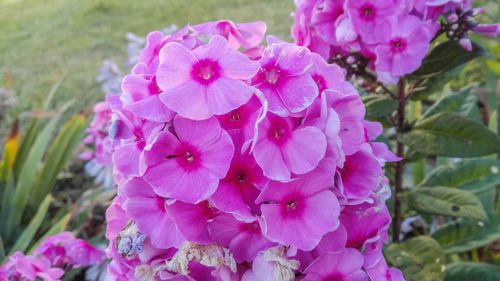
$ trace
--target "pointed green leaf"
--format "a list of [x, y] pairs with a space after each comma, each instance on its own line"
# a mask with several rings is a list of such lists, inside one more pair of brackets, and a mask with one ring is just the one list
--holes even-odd
[[28, 252], [28, 254], [33, 254], [34, 250], [38, 248], [43, 241], [48, 237], [65, 231], [68, 223], [71, 217], [71, 216], [70, 212], [64, 216], [58, 221], [32, 246]]
[[451, 157], [468, 157], [483, 156], [500, 151], [500, 137], [482, 124], [474, 120], [453, 112], [442, 112], [417, 122], [415, 126], [409, 131], [399, 135], [398, 140], [407, 145], [418, 152], [430, 155], [446, 156]]
[[498, 281], [500, 277], [500, 266], [482, 263], [464, 262], [459, 262], [457, 263], [453, 263], [448, 265], [446, 269], [446, 275], [444, 281]]
[[489, 215], [489, 220], [485, 221], [478, 221], [467, 219], [461, 219], [449, 222], [436, 230], [431, 236], [443, 247], [445, 254], [450, 254], [466, 252], [485, 246], [497, 240], [500, 240], [500, 214]]
[[431, 188], [418, 188], [412, 191], [406, 193], [406, 199], [408, 207], [421, 213], [459, 217], [477, 219], [486, 219], [486, 215], [479, 199], [473, 194], [463, 190], [444, 187], [433, 187]]
[[366, 113], [365, 118], [368, 120], [373, 120], [377, 118], [383, 117], [388, 115], [395, 111], [398, 107], [398, 102], [395, 100], [387, 96], [377, 95], [369, 95], [361, 97], [366, 109]]
[[422, 100], [436, 93], [442, 92], [447, 83], [460, 74], [465, 67], [465, 65], [462, 65], [451, 70], [443, 73], [439, 75], [430, 77], [430, 78], [424, 80], [424, 82], [420, 84], [418, 88], [421, 89], [413, 93], [410, 98], [412, 100]]
[[421, 66], [418, 70], [411, 74], [411, 76], [429, 77], [439, 75], [445, 72], [449, 71], [478, 57], [486, 54], [486, 50], [478, 44], [472, 41], [472, 51], [465, 50], [457, 41], [447, 41], [435, 47], [427, 57], [423, 61]]
[[39, 132], [40, 128], [40, 122], [36, 117], [32, 121], [28, 130], [22, 139], [18, 153], [14, 163], [14, 175], [16, 179], [19, 178], [19, 175], [28, 155]]
[[444, 255], [440, 246], [435, 240], [428, 236], [419, 236], [407, 240], [401, 243], [394, 243], [390, 245], [385, 249], [384, 253], [388, 262], [402, 271], [408, 281], [434, 281], [443, 280], [445, 267], [444, 264]]
[[34, 187], [33, 196], [31, 200], [31, 204], [36, 205], [50, 192], [57, 180], [57, 177], [64, 167], [76, 148], [80, 143], [83, 137], [86, 121], [82, 114], [76, 115], [67, 122], [50, 147], [44, 160], [44, 163], [35, 183]]
[[27, 159], [22, 168], [19, 175], [18, 181], [17, 181], [15, 194], [13, 200], [13, 207], [14, 209], [11, 213], [9, 219], [9, 226], [16, 229], [20, 224], [21, 218], [24, 211], [25, 207], [28, 202], [36, 176], [39, 164], [52, 137], [53, 132], [55, 129], [60, 116], [57, 116], [50, 121], [43, 129], [38, 136], [32, 147], [30, 149]]
[[438, 113], [445, 112], [455, 112], [474, 119], [479, 120], [479, 113], [477, 105], [478, 96], [478, 92], [477, 85], [472, 85], [463, 89], [457, 93], [452, 93], [445, 96], [440, 99], [436, 102], [426, 111], [422, 117], [422, 119], [427, 118]]
[[49, 207], [52, 200], [51, 195], [48, 195], [42, 202], [39, 207], [35, 215], [30, 222], [16, 242], [10, 251], [9, 256], [13, 254], [14, 252], [19, 251], [24, 252], [28, 248], [45, 217]]

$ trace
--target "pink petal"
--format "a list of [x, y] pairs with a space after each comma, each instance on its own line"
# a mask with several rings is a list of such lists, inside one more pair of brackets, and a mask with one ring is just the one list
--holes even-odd
[[187, 240], [203, 244], [208, 244], [212, 242], [212, 240], [209, 236], [208, 229], [208, 221], [211, 217], [211, 212], [206, 201], [196, 205], [192, 204], [188, 204], [178, 201], [167, 207], [167, 212], [177, 226], [179, 230]]
[[248, 102], [254, 92], [254, 88], [249, 86], [243, 82], [223, 77], [220, 77], [212, 83], [208, 85], [207, 92], [207, 101], [210, 112], [219, 115], [225, 114], [239, 107]]
[[174, 42], [166, 44], [161, 50], [159, 54], [160, 62], [156, 74], [157, 85], [164, 91], [174, 89], [184, 84], [190, 80], [192, 67], [197, 61], [196, 57], [192, 54], [190, 50], [178, 43]]
[[[202, 166], [208, 170], [215, 176], [219, 179], [225, 177], [228, 171], [234, 152], [234, 146], [231, 138], [225, 130], [221, 130], [221, 134], [219, 139], [217, 141], [210, 143], [203, 147], [202, 152]], [[212, 195], [215, 190], [211, 192]], [[215, 184], [218, 185], [218, 182]]]
[[167, 108], [160, 100], [158, 95], [154, 95], [149, 97], [142, 100], [125, 105], [124, 108], [132, 112], [136, 115], [142, 118], [153, 121], [158, 122], [167, 122], [171, 121], [175, 113]]
[[289, 170], [283, 157], [280, 147], [275, 143], [266, 139], [263, 139], [254, 146], [253, 154], [258, 165], [262, 168], [264, 175], [274, 180], [285, 181], [289, 180], [291, 175]]
[[304, 127], [306, 128], [299, 129], [292, 132], [292, 136], [282, 148], [283, 156], [287, 165], [292, 173], [299, 174], [304, 174], [314, 169], [325, 155], [327, 145], [325, 135], [318, 129], [314, 127]]
[[195, 120], [202, 120], [207, 119], [212, 116], [207, 105], [206, 87], [194, 80], [189, 80], [189, 81], [174, 88], [173, 87], [160, 94], [160, 100], [170, 109], [178, 113], [183, 117]]
[[187, 119], [177, 115], [174, 119], [174, 125], [175, 131], [179, 138], [182, 142], [186, 142], [192, 145], [201, 150], [204, 147], [219, 139], [222, 130], [216, 118], [212, 118], [204, 120], [198, 121]]
[[250, 207], [247, 204], [243, 199], [242, 194], [238, 186], [233, 183], [221, 181], [216, 191], [212, 196], [210, 200], [215, 207], [221, 211], [233, 214], [237, 217], [241, 218], [242, 220], [249, 221], [255, 220], [255, 217], [252, 215]]
[[254, 61], [250, 61], [248, 57], [236, 51], [230, 51], [229, 53], [223, 56], [217, 61], [222, 70], [222, 76], [233, 79], [246, 80], [250, 79], [258, 72], [259, 68], [259, 63]]
[[319, 93], [318, 88], [316, 84], [309, 74], [301, 75], [300, 76], [283, 78], [278, 85], [278, 89], [279, 95], [285, 106], [291, 113], [296, 113], [301, 111], [311, 105]]
[[225, 38], [219, 35], [214, 35], [211, 39], [207, 45], [203, 45], [193, 50], [193, 54], [200, 60], [208, 58], [213, 60], [217, 60], [225, 54], [226, 54], [229, 49], [227, 41]]

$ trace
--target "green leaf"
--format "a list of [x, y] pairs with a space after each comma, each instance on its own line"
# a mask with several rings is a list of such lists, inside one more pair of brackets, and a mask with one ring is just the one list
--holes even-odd
[[489, 221], [478, 221], [467, 219], [460, 219], [456, 221], [452, 221], [444, 225], [438, 229], [431, 235], [443, 248], [445, 254], [450, 254], [466, 252], [485, 246], [497, 240], [500, 240], [500, 214], [489, 215]]
[[394, 243], [388, 246], [384, 252], [387, 259], [392, 265], [403, 271], [407, 281], [435, 281], [442, 280], [444, 276], [444, 255], [440, 246], [435, 240], [428, 236], [417, 236], [419, 237], [412, 238], [398, 244]]
[[[6, 240], [8, 240], [10, 233], [14, 230], [12, 226], [9, 225], [9, 217], [13, 210], [12, 203], [12, 199], [15, 193], [14, 187], [15, 187], [14, 181], [14, 177], [12, 171], [9, 171], [8, 181], [5, 184], [5, 188], [2, 200], [2, 203], [0, 211], [0, 235]], [[5, 241], [6, 243], [9, 241]]]
[[451, 70], [443, 73], [441, 75], [433, 76], [429, 78], [424, 80], [419, 86], [420, 90], [418, 90], [411, 95], [410, 100], [422, 100], [430, 96], [435, 93], [441, 92], [447, 83], [460, 74], [465, 67], [465, 65], [462, 65]]
[[398, 102], [390, 97], [386, 96], [378, 95], [369, 95], [361, 97], [361, 98], [366, 108], [366, 113], [365, 118], [368, 120], [373, 120], [377, 118], [383, 117], [388, 115], [395, 111], [398, 107]]
[[491, 70], [496, 74], [500, 76], [500, 62], [493, 60], [488, 60], [487, 59], [486, 64], [490, 70]]
[[463, 89], [459, 92], [450, 94], [443, 97], [436, 102], [426, 111], [422, 117], [424, 119], [441, 112], [456, 112], [468, 117], [479, 120], [479, 113], [477, 105], [478, 95], [477, 85], [472, 85]]
[[408, 207], [414, 210], [422, 213], [458, 217], [477, 219], [486, 219], [486, 215], [479, 199], [473, 194], [463, 190], [444, 187], [434, 187], [430, 188], [418, 188], [405, 194]]
[[33, 196], [31, 200], [31, 204], [36, 206], [51, 190], [57, 180], [57, 177], [64, 167], [76, 148], [80, 143], [84, 135], [84, 131], [86, 124], [85, 116], [78, 114], [69, 120], [63, 127], [61, 131], [50, 147], [44, 160], [44, 163], [34, 185]]
[[34, 250], [38, 248], [43, 241], [48, 237], [65, 231], [68, 223], [71, 217], [71, 216], [70, 212], [64, 216], [58, 221], [32, 246], [28, 252], [28, 254], [33, 254]]
[[459, 187], [469, 185], [479, 180], [500, 175], [500, 160], [475, 158], [477, 159], [466, 159], [456, 162], [450, 163], [447, 165], [439, 166], [431, 172], [419, 186], [424, 187], [442, 186], [453, 187]]
[[444, 281], [498, 281], [500, 274], [500, 267], [495, 265], [487, 264], [483, 263], [465, 262], [459, 262], [457, 263], [453, 263], [448, 265], [446, 269], [446, 273]]
[[31, 192], [36, 176], [38, 167], [41, 160], [52, 137], [53, 132], [55, 129], [60, 116], [54, 118], [45, 126], [36, 139], [28, 154], [27, 160], [22, 167], [16, 186], [16, 191], [13, 200], [13, 210], [10, 215], [9, 220], [9, 228], [17, 228], [20, 224], [21, 218], [27, 203], [28, 203]]
[[429, 77], [439, 75], [445, 72], [449, 71], [478, 57], [487, 54], [483, 47], [476, 43], [472, 42], [473, 49], [470, 51], [463, 49], [457, 41], [447, 41], [435, 47], [427, 57], [423, 61], [421, 66], [418, 70], [411, 74], [413, 76]]
[[48, 195], [42, 202], [39, 207], [35, 215], [30, 222], [21, 235], [17, 240], [13, 247], [9, 252], [9, 256], [13, 254], [14, 252], [19, 251], [24, 252], [28, 248], [45, 217], [49, 207], [52, 200], [52, 196]]
[[446, 156], [451, 157], [468, 157], [483, 156], [500, 151], [500, 137], [482, 124], [474, 120], [453, 112], [442, 112], [421, 120], [409, 131], [399, 135], [398, 140], [407, 145], [418, 152], [430, 155]]
[[2, 237], [0, 234], [0, 262], [4, 260], [6, 256], [5, 254], [5, 250], [4, 243], [2, 239]]
[[16, 157], [14, 164], [14, 175], [17, 180], [23, 166], [34, 143], [39, 132], [40, 128], [40, 120], [36, 118], [32, 120], [32, 121], [28, 130], [22, 139], [19, 150]]

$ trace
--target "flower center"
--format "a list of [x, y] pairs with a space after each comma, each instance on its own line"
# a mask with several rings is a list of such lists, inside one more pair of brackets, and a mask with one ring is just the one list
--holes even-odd
[[185, 151], [185, 156], [184, 154], [186, 160], [190, 163], [194, 161], [194, 157], [191, 153], [187, 151], [186, 153]]
[[242, 172], [241, 172], [236, 175], [236, 180], [239, 184], [243, 184], [247, 182], [248, 178], [246, 174]]
[[231, 115], [231, 120], [234, 121], [238, 121], [242, 118], [241, 117], [239, 112], [233, 112]]
[[391, 50], [396, 53], [399, 53], [405, 51], [407, 46], [406, 40], [405, 40], [402, 38], [396, 38], [392, 40], [391, 40], [390, 44], [391, 46]]
[[295, 210], [297, 206], [297, 202], [295, 200], [291, 200], [287, 202], [286, 207], [287, 211], [294, 210]]
[[206, 59], [200, 61], [193, 67], [192, 76], [200, 81], [200, 82], [205, 83], [210, 81], [217, 77], [219, 74], [219, 68], [218, 63], [210, 60]]
[[374, 7], [370, 4], [368, 3], [362, 7], [360, 11], [361, 17], [368, 20], [372, 20], [375, 16], [375, 12]]
[[275, 68], [272, 68], [265, 71], [265, 78], [268, 83], [272, 84], [276, 84], [280, 76], [280, 72], [279, 69]]

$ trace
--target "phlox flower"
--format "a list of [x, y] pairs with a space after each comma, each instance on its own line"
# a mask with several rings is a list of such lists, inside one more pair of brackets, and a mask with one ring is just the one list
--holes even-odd
[[146, 149], [143, 156], [147, 170], [144, 175], [144, 179], [153, 186], [154, 191], [159, 195], [189, 203], [198, 203], [209, 198], [216, 190], [220, 179], [226, 176], [234, 151], [234, 146], [228, 133], [220, 127], [217, 119], [213, 118], [201, 121], [188, 120], [178, 115], [173, 119], [173, 126], [176, 135], [168, 131], [162, 131], [158, 135]]
[[338, 65], [334, 64], [328, 64], [322, 57], [315, 53], [312, 53], [311, 56], [313, 65], [308, 71], [308, 72], [316, 83], [320, 94], [324, 89], [331, 89], [336, 87], [340, 85], [344, 82], [344, 74], [342, 69]]
[[262, 214], [262, 218], [259, 222], [264, 233], [268, 238], [281, 244], [290, 245], [302, 250], [311, 250], [316, 247], [324, 235], [338, 227], [338, 216], [340, 209], [336, 196], [329, 190], [333, 185], [333, 179], [330, 174], [320, 170], [316, 170], [287, 183], [275, 182], [270, 182], [257, 199], [257, 203], [266, 203], [261, 205]]
[[104, 252], [101, 250], [91, 245], [84, 240], [80, 239], [76, 239], [69, 242], [65, 245], [66, 252], [70, 263], [75, 266], [86, 266], [98, 264], [102, 263], [104, 256]]
[[71, 232], [63, 232], [56, 235], [51, 236], [45, 239], [43, 243], [34, 251], [34, 255], [40, 255], [44, 257], [50, 261], [52, 265], [57, 266], [63, 265], [66, 261], [66, 250], [64, 246], [67, 243], [75, 239]]
[[254, 134], [255, 124], [262, 110], [262, 104], [256, 96], [253, 96], [247, 103], [238, 108], [237, 108], [226, 114], [218, 116], [217, 117], [223, 129], [229, 132], [233, 130], [237, 130], [237, 134], [242, 134], [244, 142], [252, 138]]
[[182, 234], [178, 231], [174, 222], [168, 215], [166, 210], [167, 206], [166, 199], [154, 193], [150, 185], [140, 178], [132, 178], [124, 185], [124, 192], [127, 197], [126, 206], [126, 215], [135, 221], [139, 230], [150, 238], [153, 245], [158, 248], [163, 249], [180, 246], [184, 240]]
[[265, 22], [235, 23], [228, 20], [222, 20], [218, 21], [210, 22], [191, 26], [190, 29], [194, 31], [192, 36], [204, 35], [202, 34], [221, 35], [227, 39], [229, 47], [236, 50], [240, 48], [240, 46], [248, 49], [256, 46], [260, 44], [264, 38], [264, 35], [266, 31], [266, 26]]
[[214, 218], [209, 225], [210, 234], [218, 244], [231, 250], [237, 263], [245, 261], [251, 262], [257, 255], [259, 251], [269, 248], [275, 244], [263, 236], [259, 225], [257, 221], [247, 223], [236, 220], [231, 214], [222, 214]]
[[160, 63], [156, 73], [157, 84], [163, 92], [159, 96], [161, 101], [170, 109], [186, 118], [198, 120], [208, 119], [213, 115], [225, 114], [247, 102], [255, 90], [244, 82], [254, 76], [258, 70], [258, 63], [251, 61], [244, 55], [228, 47], [227, 39], [217, 35], [212, 38], [208, 44], [190, 50], [178, 43], [169, 43], [162, 48], [159, 55]]
[[287, 116], [293, 113], [297, 113], [303, 110], [311, 104], [318, 95], [318, 89], [311, 76], [307, 71], [312, 65], [311, 54], [306, 48], [300, 47], [287, 43], [274, 43], [266, 48], [260, 60], [261, 67], [259, 72], [252, 80], [252, 84], [262, 92], [269, 104], [269, 111], [281, 116]]
[[387, 21], [387, 27], [390, 27], [390, 31], [384, 32], [389, 36], [384, 36], [383, 43], [377, 46], [375, 50], [377, 55], [377, 59], [375, 63], [377, 71], [385, 71], [395, 76], [401, 76], [414, 71], [419, 68], [428, 49], [431, 38], [430, 32], [419, 18], [407, 14], [406, 16], [394, 17]]
[[354, 28], [361, 36], [364, 42], [371, 44], [378, 43], [380, 40], [377, 30], [386, 18], [393, 16], [396, 6], [393, 0], [346, 0], [345, 7]]
[[319, 0], [315, 5], [311, 15], [311, 24], [315, 26], [315, 29], [322, 38], [326, 41], [331, 44], [336, 44], [337, 42], [335, 34], [336, 34], [336, 21], [344, 12], [343, 8], [344, 0]]
[[340, 221], [347, 231], [348, 237], [346, 246], [350, 248], [364, 249], [371, 244], [382, 242], [386, 237], [386, 231], [391, 221], [390, 215], [386, 207], [374, 204], [362, 203], [364, 204], [347, 206], [343, 209], [340, 215]]
[[57, 281], [64, 275], [64, 271], [59, 268], [53, 268], [48, 260], [41, 258], [37, 258], [33, 256], [25, 256], [22, 252], [17, 252], [9, 257], [9, 261], [0, 268], [0, 280], [23, 280], [34, 281], [40, 279], [44, 281]]
[[262, 169], [265, 175], [271, 179], [281, 181], [288, 181], [291, 177], [291, 173], [296, 174], [304, 174], [314, 169], [325, 155], [327, 143], [324, 133], [319, 129], [313, 126], [297, 127], [296, 120], [289, 117], [280, 117], [269, 112], [266, 117], [258, 126], [258, 132], [253, 150], [253, 154], [257, 163]]
[[363, 257], [360, 252], [354, 249], [347, 249], [337, 252], [325, 253], [313, 262], [305, 271], [306, 276], [301, 280], [308, 281], [336, 280], [339, 281], [369, 281], [368, 275], [362, 270], [363, 262]]
[[389, 268], [381, 251], [370, 251], [365, 254], [365, 263], [364, 267], [368, 275], [370, 276], [371, 280], [377, 280], [398, 281], [403, 281], [405, 280], [402, 272], [396, 268]]
[[216, 192], [211, 196], [210, 201], [214, 206], [222, 211], [232, 214], [241, 220], [250, 222], [256, 220], [256, 215], [260, 214], [259, 206], [254, 202], [260, 193], [260, 190], [270, 181], [263, 174], [262, 169], [256, 164], [255, 160], [248, 150], [242, 151], [243, 144], [241, 135], [235, 134], [233, 130], [232, 134], [235, 147], [235, 153], [226, 177], [221, 180]]
[[377, 159], [366, 145], [363, 148], [354, 154], [346, 157], [343, 168], [340, 171], [342, 179], [343, 193], [347, 199], [360, 200], [368, 197], [379, 185], [383, 171], [378, 160]]
[[190, 204], [178, 201], [176, 201], [166, 207], [168, 215], [172, 218], [175, 223], [177, 228], [186, 240], [202, 244], [210, 244], [213, 240], [210, 238], [208, 230], [208, 221], [213, 219], [215, 209], [210, 205], [208, 201], [204, 201], [197, 204]]

